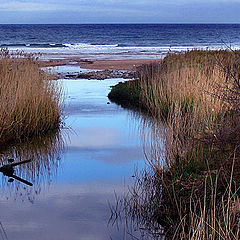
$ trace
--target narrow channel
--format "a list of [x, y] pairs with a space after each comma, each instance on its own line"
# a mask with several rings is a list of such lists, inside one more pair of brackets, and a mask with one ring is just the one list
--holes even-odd
[[[27, 156], [39, 156], [45, 159], [36, 163], [30, 179], [26, 170], [21, 176], [33, 181], [33, 188], [18, 182], [12, 183], [7, 182], [7, 178], [3, 176], [1, 191], [1, 213], [0, 217], [2, 238], [19, 240], [38, 239], [64, 240], [69, 239], [96, 239], [100, 240], [113, 239], [123, 239], [124, 234], [123, 227], [108, 224], [110, 213], [109, 204], [114, 204], [116, 200], [116, 195], [122, 195], [134, 180], [134, 170], [144, 168], [144, 157], [141, 136], [139, 129], [140, 123], [129, 111], [109, 102], [107, 95], [111, 87], [124, 79], [91, 80], [63, 79], [61, 83], [65, 93], [64, 126], [59, 134], [57, 147], [52, 147], [52, 141], [50, 150], [40, 150], [36, 147], [27, 150]], [[15, 153], [3, 153], [2, 158], [13, 157], [18, 157], [16, 147], [10, 149]], [[44, 139], [43, 145], [47, 145]], [[25, 158], [26, 154], [20, 157]]]

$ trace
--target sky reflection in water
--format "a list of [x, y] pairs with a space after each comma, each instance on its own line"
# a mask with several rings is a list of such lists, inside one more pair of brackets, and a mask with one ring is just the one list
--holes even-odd
[[141, 138], [136, 126], [136, 119], [133, 123], [127, 111], [114, 104], [108, 104], [107, 95], [111, 86], [116, 84], [120, 79], [102, 81], [88, 80], [63, 80], [63, 85], [67, 92], [66, 105], [66, 126], [71, 129], [64, 128], [62, 132], [65, 144], [64, 151], [60, 156], [60, 161], [56, 160], [55, 169], [49, 169], [55, 172], [50, 179], [51, 184], [47, 185], [45, 181], [39, 182], [36, 192], [29, 192], [28, 187], [16, 185], [16, 189], [9, 187], [6, 192], [2, 187], [1, 202], [1, 213], [0, 218], [9, 239], [52, 239], [85, 239], [111, 239], [122, 239], [123, 231], [107, 225], [110, 215], [108, 202], [115, 202], [114, 191], [120, 195], [132, 180], [135, 167], [142, 168], [144, 164]]

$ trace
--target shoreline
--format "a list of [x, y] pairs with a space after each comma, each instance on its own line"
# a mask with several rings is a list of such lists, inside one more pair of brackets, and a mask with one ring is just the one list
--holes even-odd
[[162, 59], [132, 59], [130, 60], [96, 60], [91, 63], [86, 63], [86, 64], [82, 66], [86, 69], [106, 70], [119, 70], [132, 71], [136, 71], [137, 67], [138, 67], [144, 64], [156, 63], [162, 61]]
[[142, 66], [140, 65], [147, 64], [160, 62], [163, 60], [161, 59], [139, 59], [111, 60], [89, 60], [78, 58], [70, 58], [68, 59], [56, 59], [44, 60], [40, 61], [40, 66], [43, 67], [51, 67], [68, 65], [79, 66], [84, 69], [95, 70], [113, 70], [132, 71], [136, 71], [137, 67]]

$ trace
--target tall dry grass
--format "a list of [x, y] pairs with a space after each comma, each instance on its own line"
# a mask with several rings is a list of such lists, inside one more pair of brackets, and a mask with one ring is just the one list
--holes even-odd
[[[164, 191], [162, 176], [157, 173], [152, 173], [145, 170], [140, 176], [136, 176], [135, 184], [123, 198], [117, 198], [117, 204], [111, 208], [111, 221], [115, 223], [124, 219], [128, 219], [128, 224], [135, 229], [139, 229], [143, 237], [138, 239], [150, 239], [161, 240], [165, 239], [182, 240], [238, 240], [240, 237], [240, 228], [239, 224], [240, 210], [240, 206], [239, 191], [234, 186], [231, 177], [228, 181], [225, 191], [219, 191], [218, 176], [205, 176], [204, 181], [204, 188], [201, 196], [192, 191], [189, 197], [189, 207], [187, 212], [183, 212], [184, 205], [173, 204], [169, 207], [162, 203], [162, 191]], [[211, 178], [212, 184], [209, 192], [208, 182]], [[177, 203], [173, 196], [169, 200]], [[176, 191], [175, 196], [179, 196]], [[169, 209], [175, 207], [177, 209]]]
[[6, 49], [1, 49], [0, 52], [0, 143], [3, 145], [10, 142], [21, 141], [26, 140], [34, 136], [40, 136], [52, 129], [58, 128], [61, 121], [60, 118], [62, 109], [61, 88], [55, 81], [51, 81], [53, 77], [40, 69], [38, 62], [36, 57], [22, 53], [14, 54], [16, 55], [10, 54]]
[[[161, 131], [154, 130], [156, 135], [152, 141], [162, 140], [160, 144], [154, 142], [151, 146], [151, 152], [148, 160], [153, 170], [153, 178], [161, 176], [161, 194], [153, 197], [161, 202], [152, 211], [151, 217], [165, 225], [167, 239], [189, 239], [193, 240], [208, 239], [239, 239], [239, 200], [240, 174], [239, 170], [240, 156], [239, 148], [240, 138], [240, 116], [239, 112], [240, 94], [240, 75], [239, 52], [223, 51], [191, 51], [186, 53], [169, 55], [159, 64], [145, 65], [140, 68], [138, 74], [142, 100], [157, 121], [164, 121], [165, 127], [163, 140]], [[163, 153], [157, 148], [164, 143]], [[164, 156], [165, 164], [159, 163], [159, 159], [163, 159]], [[142, 188], [149, 189], [144, 184]], [[136, 198], [132, 198], [137, 202]]]
[[230, 120], [229, 113], [234, 111], [240, 102], [237, 82], [235, 78], [240, 72], [240, 65], [236, 64], [238, 57], [237, 53], [224, 51], [215, 52], [207, 51], [199, 51], [195, 50], [183, 54], [175, 55], [177, 54], [167, 56], [161, 64], [146, 65], [139, 69], [139, 83], [141, 90], [142, 100], [153, 115], [158, 119], [165, 119], [168, 127], [167, 137], [166, 141], [168, 146], [167, 150], [169, 154], [168, 159], [173, 159], [178, 155], [182, 156], [189, 152], [189, 149], [197, 144], [196, 140], [202, 139], [204, 142], [208, 135], [208, 140], [216, 138], [216, 134], [220, 135], [219, 130], [223, 130], [223, 126], [231, 125]]
[[[205, 177], [204, 189], [203, 196], [202, 194], [203, 200], [198, 196], [196, 197], [192, 192], [190, 204], [189, 213], [184, 216], [182, 216], [173, 238], [181, 239], [198, 240], [210, 240], [208, 239], [225, 240], [225, 239], [238, 240], [240, 237], [240, 227], [239, 218], [240, 214], [239, 193], [239, 189], [234, 186], [233, 176], [235, 164], [235, 156], [233, 156], [232, 163], [232, 169], [231, 174], [227, 180], [226, 187], [224, 191], [219, 191], [218, 175], [212, 177], [210, 173]], [[207, 180], [211, 180], [211, 186], [210, 191], [208, 191]]]

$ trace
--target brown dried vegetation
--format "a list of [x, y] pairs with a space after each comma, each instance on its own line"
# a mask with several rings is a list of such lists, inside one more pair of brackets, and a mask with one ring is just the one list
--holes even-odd
[[40, 136], [51, 130], [58, 128], [61, 121], [60, 118], [62, 106], [61, 92], [61, 88], [57, 85], [56, 81], [51, 81], [53, 77], [40, 69], [38, 62], [36, 57], [22, 53], [11, 54], [6, 50], [2, 49], [0, 52], [0, 144], [5, 145], [11, 142], [19, 142], [24, 141], [35, 136]]
[[[153, 124], [153, 132], [151, 150], [147, 155], [147, 159], [152, 169], [152, 174], [143, 177], [148, 180], [148, 187], [143, 183], [132, 191], [133, 192], [128, 199], [129, 204], [128, 209], [133, 213], [132, 206], [138, 206], [138, 216], [146, 219], [146, 211], [141, 215], [142, 206], [154, 204], [154, 209], [150, 207], [148, 218], [157, 222], [165, 227], [165, 235], [167, 239], [190, 239], [194, 240], [211, 239], [239, 239], [239, 224], [240, 150], [240, 74], [239, 51], [199, 51], [195, 50], [181, 54], [169, 54], [160, 64], [145, 65], [138, 69], [138, 86], [141, 90], [141, 101], [155, 118], [155, 124]], [[158, 127], [160, 121], [165, 123], [165, 128]], [[136, 193], [144, 192], [145, 200]], [[152, 184], [149, 191], [149, 180]], [[151, 202], [147, 200], [151, 197]]]

